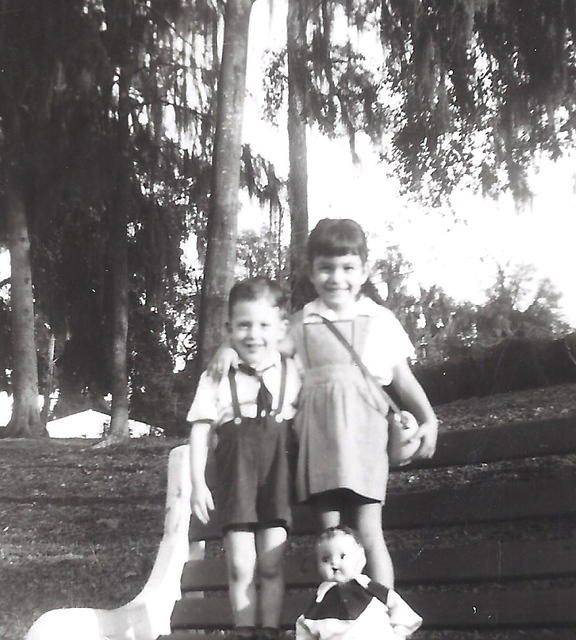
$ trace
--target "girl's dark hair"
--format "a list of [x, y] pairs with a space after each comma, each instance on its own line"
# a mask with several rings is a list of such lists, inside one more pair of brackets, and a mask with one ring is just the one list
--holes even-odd
[[361, 226], [355, 221], [348, 219], [332, 219], [326, 218], [319, 221], [314, 229], [310, 232], [307, 244], [307, 258], [310, 265], [317, 256], [341, 256], [351, 254], [359, 256], [364, 264], [367, 260], [368, 253], [366, 236]]
[[266, 277], [255, 277], [236, 282], [230, 291], [228, 301], [228, 315], [231, 317], [235, 305], [240, 302], [253, 301], [264, 299], [268, 301], [274, 307], [275, 307], [286, 313], [288, 300], [286, 294], [280, 285], [276, 282]]

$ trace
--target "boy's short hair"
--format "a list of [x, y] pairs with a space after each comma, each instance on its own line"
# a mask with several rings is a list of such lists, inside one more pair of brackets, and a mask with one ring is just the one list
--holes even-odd
[[350, 254], [359, 256], [364, 264], [368, 257], [367, 238], [362, 228], [356, 221], [349, 219], [336, 219], [324, 218], [318, 222], [314, 229], [310, 232], [307, 243], [306, 253], [309, 265], [316, 257], [323, 256], [330, 257], [341, 256]]
[[230, 291], [228, 301], [228, 316], [232, 316], [234, 306], [240, 302], [246, 302], [264, 299], [268, 301], [273, 307], [277, 308], [283, 313], [287, 311], [287, 305], [288, 301], [286, 293], [278, 283], [266, 277], [254, 277], [236, 282]]
[[350, 527], [343, 525], [339, 525], [330, 527], [321, 532], [316, 541], [316, 549], [324, 542], [326, 542], [343, 535], [352, 537], [358, 546], [363, 549], [363, 546], [356, 532]]

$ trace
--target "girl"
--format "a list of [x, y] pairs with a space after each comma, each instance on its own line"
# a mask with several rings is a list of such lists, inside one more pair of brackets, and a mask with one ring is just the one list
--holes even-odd
[[370, 373], [382, 385], [391, 385], [402, 407], [414, 415], [420, 425], [417, 435], [421, 443], [414, 457], [426, 458], [433, 456], [437, 435], [437, 420], [425, 393], [410, 369], [408, 359], [413, 350], [407, 335], [391, 311], [377, 304], [361, 293], [368, 276], [366, 236], [355, 221], [343, 219], [323, 219], [310, 234], [307, 249], [308, 276], [318, 296], [293, 318], [292, 335], [304, 373], [303, 386], [295, 421], [295, 428], [299, 443], [296, 476], [297, 499], [312, 505], [319, 517], [322, 529], [347, 524], [355, 529], [366, 552], [368, 572], [373, 579], [392, 589], [394, 580], [392, 563], [382, 533], [382, 509], [385, 497], [388, 472], [387, 446], [388, 436], [387, 408], [371, 391], [370, 385], [348, 348], [333, 332], [333, 326], [345, 337]]

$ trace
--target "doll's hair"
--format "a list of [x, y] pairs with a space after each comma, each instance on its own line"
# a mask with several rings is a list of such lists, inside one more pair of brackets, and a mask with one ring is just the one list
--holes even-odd
[[264, 299], [270, 303], [272, 307], [276, 307], [281, 311], [283, 315], [287, 312], [288, 300], [286, 293], [278, 283], [266, 277], [255, 277], [236, 282], [230, 291], [228, 301], [228, 313], [230, 318], [233, 314], [234, 306], [240, 302], [247, 302], [260, 300]]
[[350, 536], [362, 550], [363, 546], [356, 532], [350, 527], [342, 525], [330, 527], [321, 532], [316, 541], [316, 549], [323, 543], [334, 539], [340, 536]]
[[368, 252], [366, 236], [361, 226], [352, 219], [334, 219], [326, 218], [319, 221], [309, 235], [307, 245], [307, 258], [309, 266], [317, 256], [323, 256], [331, 257], [349, 255], [358, 255], [365, 264], [367, 260]]

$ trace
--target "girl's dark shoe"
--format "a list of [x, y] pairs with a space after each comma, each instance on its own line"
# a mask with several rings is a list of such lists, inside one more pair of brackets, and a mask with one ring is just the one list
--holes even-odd
[[233, 636], [234, 640], [259, 640], [259, 630], [255, 627], [247, 626], [243, 626], [234, 628], [234, 634]]

